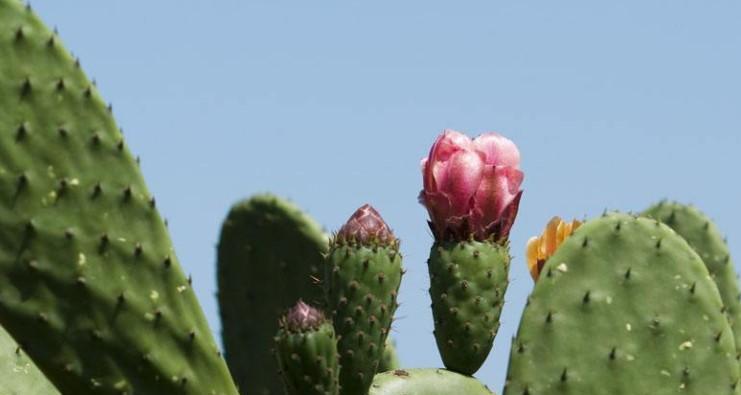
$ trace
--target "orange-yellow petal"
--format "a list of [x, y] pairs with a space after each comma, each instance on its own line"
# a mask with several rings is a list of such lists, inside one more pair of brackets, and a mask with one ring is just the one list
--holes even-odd
[[533, 279], [537, 280], [542, 269], [546, 262], [555, 252], [558, 248], [582, 223], [576, 220], [569, 222], [564, 222], [560, 217], [553, 217], [548, 224], [540, 237], [534, 237], [528, 240], [526, 255], [528, 268]]

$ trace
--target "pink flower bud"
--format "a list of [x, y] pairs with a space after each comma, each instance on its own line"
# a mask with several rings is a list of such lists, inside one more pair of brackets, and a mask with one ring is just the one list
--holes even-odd
[[375, 244], [390, 245], [394, 243], [396, 239], [388, 226], [377, 211], [369, 204], [365, 204], [356, 211], [341, 228], [337, 234], [336, 239], [341, 242], [357, 242], [363, 245], [371, 245]]
[[496, 133], [485, 133], [472, 140], [464, 134], [447, 129], [437, 139], [431, 149], [428, 157], [422, 160], [423, 189], [418, 200], [427, 208], [431, 220], [430, 225], [437, 240], [463, 240], [472, 237], [477, 240], [485, 240], [493, 237], [495, 241], [502, 242], [506, 241], [517, 214], [521, 193], [520, 186], [523, 180], [523, 174], [519, 168], [520, 157], [518, 149], [512, 141]]
[[319, 310], [299, 300], [294, 307], [290, 309], [282, 321], [283, 327], [287, 330], [293, 332], [302, 332], [308, 330], [317, 328], [326, 321], [324, 314]]

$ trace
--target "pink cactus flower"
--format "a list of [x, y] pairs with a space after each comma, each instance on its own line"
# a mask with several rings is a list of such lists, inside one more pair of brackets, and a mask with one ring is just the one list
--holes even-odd
[[289, 331], [298, 332], [317, 328], [326, 321], [323, 313], [319, 310], [307, 304], [300, 299], [299, 299], [295, 306], [292, 307], [285, 316], [282, 321], [283, 327]]
[[337, 240], [344, 241], [354, 241], [364, 245], [372, 245], [376, 243], [383, 245], [390, 245], [397, 241], [391, 230], [375, 208], [368, 204], [365, 204], [357, 209], [354, 213], [341, 228], [336, 235]]
[[505, 242], [516, 217], [522, 192], [520, 186], [523, 180], [523, 173], [519, 170], [520, 155], [518, 149], [512, 141], [496, 133], [485, 133], [472, 140], [467, 136], [454, 130], [445, 130], [436, 140], [427, 158], [422, 159], [423, 185], [419, 200], [428, 210], [431, 228], [437, 241], [474, 239], [483, 240], [492, 238], [498, 242]]

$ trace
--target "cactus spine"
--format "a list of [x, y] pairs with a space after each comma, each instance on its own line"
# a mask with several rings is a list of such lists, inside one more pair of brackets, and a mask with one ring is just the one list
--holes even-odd
[[402, 275], [401, 256], [398, 250], [399, 243], [376, 210], [366, 205], [358, 209], [333, 239], [328, 257], [326, 280], [328, 303], [331, 310], [335, 329], [340, 338], [338, 345], [341, 361], [340, 383], [342, 394], [355, 395], [366, 394], [378, 369], [383, 355], [386, 341], [397, 305], [397, 295]]

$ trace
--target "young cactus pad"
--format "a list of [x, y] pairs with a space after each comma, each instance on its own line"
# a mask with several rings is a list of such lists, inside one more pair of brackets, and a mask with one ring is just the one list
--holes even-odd
[[332, 323], [325, 316], [320, 310], [299, 301], [280, 321], [280, 328], [276, 336], [276, 350], [286, 388], [289, 395], [339, 395], [339, 356], [337, 352], [337, 341]]
[[569, 236], [547, 261], [531, 295], [512, 346], [504, 395], [623, 394], [686, 394], [701, 395], [739, 394], [739, 374], [731, 330], [723, 314], [720, 296], [701, 259], [684, 240], [668, 227], [655, 220], [619, 214], [612, 214], [587, 222]]
[[339, 337], [338, 349], [341, 357], [340, 385], [343, 395], [365, 395], [380, 365], [386, 341], [397, 305], [397, 296], [402, 274], [401, 258], [398, 241], [375, 209], [365, 204], [355, 212], [334, 238], [328, 258], [326, 281], [329, 308], [332, 312], [335, 329]]
[[292, 204], [272, 195], [258, 195], [233, 206], [223, 224], [218, 249], [218, 266], [219, 302], [223, 328], [223, 337], [226, 359], [241, 391], [248, 394], [261, 395], [282, 393], [283, 386], [279, 373], [279, 367], [273, 351], [273, 339], [278, 329], [279, 318], [299, 299], [321, 306], [323, 299], [323, 289], [319, 283], [320, 273], [324, 263], [323, 256], [327, 249], [328, 240], [318, 224]]
[[16, 0], [0, 0], [0, 195], [0, 322], [63, 394], [164, 394], [233, 395], [237, 392], [193, 292], [178, 263], [167, 230], [144, 183], [137, 163], [129, 152], [107, 106], [81, 70], [79, 63], [65, 50], [56, 34], [45, 27], [28, 7]]
[[693, 207], [676, 203], [661, 202], [647, 209], [642, 215], [648, 216], [663, 222], [674, 230], [687, 241], [703, 260], [711, 276], [717, 285], [732, 329], [734, 333], [737, 351], [741, 356], [741, 305], [739, 289], [734, 265], [730, 257], [729, 249], [715, 224], [705, 215], [697, 209]]
[[493, 394], [486, 386], [474, 378], [454, 372], [442, 369], [406, 369], [391, 371], [376, 375], [371, 386], [369, 395], [451, 395], [455, 394], [466, 395], [489, 395]]
[[434, 335], [443, 361], [447, 368], [464, 374], [472, 375], [479, 369], [489, 355], [500, 324], [499, 320], [504, 302], [504, 295], [507, 289], [510, 258], [507, 246], [488, 241], [439, 242], [433, 245], [428, 263], [430, 278], [430, 292], [435, 329]]
[[5, 395], [26, 395], [30, 394], [59, 395], [59, 393], [38, 368], [28, 357], [22, 349], [0, 325], [0, 394]]

